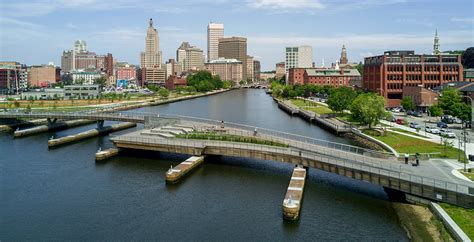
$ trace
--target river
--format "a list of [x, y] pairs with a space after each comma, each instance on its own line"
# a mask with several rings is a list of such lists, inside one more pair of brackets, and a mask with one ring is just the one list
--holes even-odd
[[[224, 157], [210, 159], [177, 185], [166, 185], [164, 178], [166, 170], [184, 160], [187, 156], [139, 151], [127, 152], [102, 164], [95, 164], [94, 155], [97, 149], [111, 147], [108, 137], [99, 137], [48, 151], [47, 139], [53, 135], [59, 137], [93, 128], [94, 124], [62, 131], [47, 133], [25, 138], [13, 139], [12, 135], [0, 134], [0, 178], [1, 182], [0, 205], [0, 240], [5, 241], [30, 240], [177, 240], [181, 241], [238, 240], [268, 240], [275, 241], [298, 240], [407, 240], [405, 232], [400, 225], [383, 189], [377, 186], [313, 169], [309, 169], [309, 176], [305, 190], [301, 218], [297, 223], [283, 222], [281, 212], [281, 207], [292, 170], [291, 165], [269, 161]], [[206, 97], [158, 106], [143, 108], [135, 111], [187, 115], [228, 121], [273, 129], [338, 142], [349, 143], [346, 139], [335, 136], [320, 128], [283, 112], [263, 90], [247, 90], [243, 89]]]

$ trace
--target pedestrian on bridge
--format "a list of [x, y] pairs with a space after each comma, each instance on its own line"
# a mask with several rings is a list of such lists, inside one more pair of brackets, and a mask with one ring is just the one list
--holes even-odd
[[410, 154], [406, 153], [404, 155], [405, 164], [408, 164], [409, 159], [409, 155]]

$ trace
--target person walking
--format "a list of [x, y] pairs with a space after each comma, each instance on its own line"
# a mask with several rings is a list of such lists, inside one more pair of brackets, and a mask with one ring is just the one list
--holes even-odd
[[409, 155], [410, 154], [406, 153], [404, 155], [405, 164], [408, 164], [409, 159]]
[[419, 166], [419, 153], [417, 153], [415, 154], [416, 166]]

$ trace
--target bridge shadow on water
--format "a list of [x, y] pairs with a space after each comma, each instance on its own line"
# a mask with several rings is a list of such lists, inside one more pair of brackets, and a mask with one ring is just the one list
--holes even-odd
[[[226, 176], [234, 175], [229, 171], [232, 167], [243, 168], [255, 175], [262, 174], [273, 176], [290, 178], [292, 173], [293, 165], [288, 163], [284, 163], [267, 160], [258, 160], [246, 158], [218, 156], [208, 156], [203, 164], [182, 178], [181, 181], [175, 184], [169, 184], [166, 186], [167, 190], [175, 192], [193, 176], [199, 176], [204, 177], [209, 175], [214, 172], [219, 172]], [[110, 159], [104, 163], [98, 163], [97, 167], [113, 163], [118, 168], [148, 171], [152, 170], [161, 173], [159, 177], [164, 180], [165, 173], [171, 166], [175, 166], [187, 159], [190, 155], [159, 152], [140, 150], [123, 150], [118, 156]], [[326, 191], [334, 189], [343, 190], [356, 194], [370, 197], [385, 201], [388, 201], [389, 197], [382, 187], [369, 183], [341, 176], [328, 172], [312, 168], [308, 169], [307, 186], [316, 186], [318, 190], [322, 190]], [[346, 197], [333, 197], [330, 199], [341, 202], [345, 201]], [[100, 139], [96, 142], [101, 143]]]

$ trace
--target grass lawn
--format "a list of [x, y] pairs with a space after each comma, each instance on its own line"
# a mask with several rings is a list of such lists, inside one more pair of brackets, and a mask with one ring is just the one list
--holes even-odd
[[474, 209], [467, 209], [448, 204], [442, 203], [440, 205], [448, 214], [458, 225], [467, 235], [471, 240], [474, 239]]
[[288, 147], [288, 145], [281, 143], [268, 140], [261, 139], [254, 137], [241, 136], [237, 135], [229, 134], [214, 132], [190, 132], [192, 133], [185, 134], [181, 134], [174, 136], [177, 138], [198, 139], [211, 140], [215, 140], [235, 142], [250, 143], [255, 144], [275, 146], [282, 147]]
[[458, 171], [468, 178], [473, 181], [474, 181], [474, 172], [465, 172], [463, 171], [465, 170], [461, 169]]
[[454, 159], [458, 159], [458, 149], [451, 147], [447, 148], [445, 154], [445, 149], [443, 145], [415, 138], [400, 134], [390, 132], [386, 132], [386, 134], [377, 136], [372, 133], [367, 133], [369, 135], [385, 143], [394, 148], [397, 152], [402, 153], [411, 153], [409, 154], [418, 153], [442, 153], [437, 155], [433, 155], [432, 157], [438, 157]]
[[311, 111], [316, 113], [319, 114], [328, 114], [333, 113], [333, 111], [327, 107], [322, 105], [319, 105], [313, 102], [301, 100], [302, 99], [290, 99], [291, 103], [296, 106], [305, 110]]
[[413, 132], [398, 128], [392, 128], [390, 129], [395, 131], [404, 133], [416, 136], [418, 137], [427, 138], [427, 137], [422, 135], [419, 133], [417, 133]]

